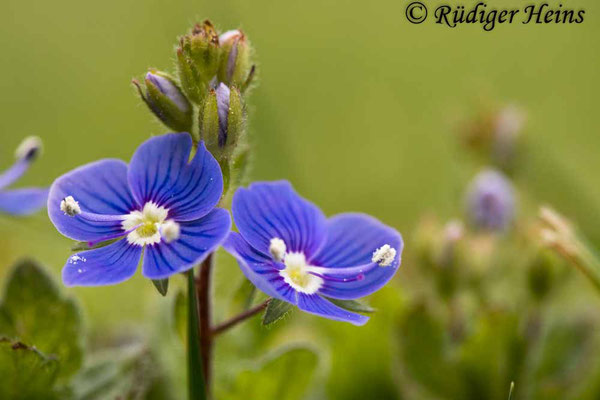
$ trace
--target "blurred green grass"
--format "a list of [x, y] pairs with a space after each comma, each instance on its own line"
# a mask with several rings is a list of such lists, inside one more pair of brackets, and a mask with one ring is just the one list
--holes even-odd
[[[556, 159], [591, 200], [600, 206], [600, 191], [597, 174], [600, 169], [599, 67], [600, 5], [592, 0], [572, 0], [568, 6], [586, 8], [586, 21], [580, 25], [508, 25], [486, 33], [477, 25], [451, 29], [428, 22], [410, 26], [403, 17], [406, 1], [352, 2], [306, 0], [302, 2], [238, 1], [158, 1], [108, 0], [101, 2], [4, 0], [0, 21], [0, 98], [1, 166], [10, 165], [14, 149], [25, 135], [35, 134], [44, 138], [45, 152], [19, 185], [49, 185], [55, 177], [77, 166], [104, 157], [129, 158], [140, 141], [164, 131], [136, 97], [129, 81], [152, 67], [171, 71], [174, 40], [196, 20], [209, 17], [222, 29], [243, 27], [256, 49], [259, 61], [260, 86], [251, 94], [250, 130], [253, 154], [252, 180], [290, 179], [300, 193], [321, 206], [327, 214], [353, 210], [370, 213], [408, 235], [421, 214], [429, 209], [444, 217], [454, 216], [464, 188], [474, 169], [459, 156], [453, 131], [455, 121], [470, 114], [470, 107], [481, 98], [499, 102], [516, 102], [529, 113], [525, 134], [541, 165], [553, 167]], [[71, 290], [83, 299], [93, 337], [126, 326], [134, 328], [154, 312], [158, 299], [149, 283], [139, 277], [115, 287]], [[70, 242], [55, 231], [43, 212], [29, 220], [0, 216], [0, 278], [5, 276], [10, 265], [23, 256], [33, 256], [51, 268], [56, 278], [69, 253]], [[566, 193], [546, 167], [526, 171], [531, 190], [569, 215], [586, 216], [593, 237], [600, 237], [600, 208], [582, 211], [572, 193]], [[364, 342], [366, 332], [335, 324], [348, 347]], [[397, 288], [392, 285], [372, 301], [382, 310]], [[222, 256], [221, 275], [239, 274], [228, 256]], [[374, 367], [387, 348], [376, 348], [365, 368]], [[519, 1], [488, 1], [495, 6], [520, 5]], [[218, 283], [218, 294], [233, 289], [226, 283]], [[339, 388], [352, 380], [341, 371]], [[383, 317], [373, 326], [387, 326]], [[427, 1], [430, 9], [441, 2]]]

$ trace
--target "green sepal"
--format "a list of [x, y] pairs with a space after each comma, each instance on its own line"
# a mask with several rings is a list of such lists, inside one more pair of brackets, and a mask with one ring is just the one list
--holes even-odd
[[245, 107], [239, 90], [235, 87], [231, 87], [230, 93], [228, 117], [227, 140], [224, 151], [226, 157], [230, 158], [239, 144], [242, 143], [245, 138]]
[[157, 290], [163, 297], [167, 295], [169, 283], [169, 279], [167, 278], [165, 279], [155, 280], [151, 280], [154, 286]]
[[203, 140], [210, 153], [219, 161], [221, 160], [223, 154], [223, 150], [219, 145], [219, 122], [217, 100], [215, 91], [211, 90], [204, 100], [203, 106], [199, 115], [199, 125], [200, 139]]
[[372, 313], [376, 311], [376, 310], [368, 305], [355, 300], [344, 300], [329, 298], [327, 298], [330, 302], [348, 311], [362, 313]]
[[239, 34], [234, 35], [228, 40], [221, 44], [221, 58], [218, 73], [218, 77], [219, 81], [231, 86], [243, 87], [247, 81], [251, 74], [252, 68], [252, 49], [248, 40], [244, 33], [240, 31]]
[[286, 316], [294, 307], [292, 304], [273, 298], [269, 302], [267, 306], [262, 320], [262, 324], [266, 326], [270, 325], [280, 320]]
[[208, 83], [204, 82], [200, 79], [198, 71], [188, 58], [184, 55], [183, 51], [180, 47], [176, 52], [177, 62], [177, 70], [179, 79], [181, 83], [181, 87], [184, 93], [187, 95], [188, 99], [196, 104], [201, 104], [208, 87]]
[[192, 128], [193, 118], [193, 110], [191, 104], [174, 78], [164, 72], [152, 70], [151, 73], [167, 80], [173, 87], [176, 93], [176, 97], [184, 104], [183, 107], [176, 104], [175, 101], [165, 94], [155, 85], [149, 79], [145, 78], [145, 92], [136, 80], [133, 81], [142, 99], [146, 104], [150, 110], [161, 122], [169, 128], [177, 132], [190, 132]]
[[194, 103], [201, 105], [210, 85], [211, 80], [216, 76], [219, 63], [220, 53], [218, 36], [216, 30], [210, 21], [206, 20], [201, 24], [196, 24], [190, 33], [180, 38], [180, 44], [177, 50], [177, 67], [183, 90]]

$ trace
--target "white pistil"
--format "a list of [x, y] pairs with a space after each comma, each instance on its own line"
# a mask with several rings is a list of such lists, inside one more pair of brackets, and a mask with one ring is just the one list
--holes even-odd
[[61, 210], [64, 214], [72, 217], [81, 213], [81, 209], [78, 202], [71, 196], [68, 196], [62, 200], [60, 204], [60, 208]]
[[121, 226], [124, 231], [131, 231], [127, 236], [128, 243], [141, 246], [157, 244], [161, 242], [161, 229], [165, 223], [168, 213], [167, 209], [152, 202], [147, 202], [142, 211], [133, 211], [123, 219]]
[[285, 243], [282, 239], [278, 238], [272, 238], [270, 242], [269, 251], [271, 255], [275, 261], [279, 262], [283, 261], [284, 258], [286, 253], [286, 247]]
[[386, 243], [385, 245], [377, 249], [373, 254], [372, 258], [372, 262], [377, 263], [382, 267], [385, 267], [391, 265], [395, 258], [397, 253], [396, 250]]
[[166, 243], [170, 243], [176, 240], [180, 237], [180, 225], [173, 220], [167, 220], [162, 224], [161, 229], [161, 234]]
[[15, 157], [18, 159], [29, 157], [37, 151], [41, 149], [42, 143], [40, 138], [36, 136], [29, 136], [24, 139], [17, 148], [15, 152]]

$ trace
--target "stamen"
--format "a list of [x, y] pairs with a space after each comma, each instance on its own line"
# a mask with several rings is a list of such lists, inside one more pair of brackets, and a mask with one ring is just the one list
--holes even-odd
[[272, 238], [270, 242], [269, 251], [271, 255], [275, 261], [279, 262], [283, 261], [284, 258], [286, 253], [286, 247], [285, 243], [282, 239], [278, 238]]
[[391, 265], [395, 258], [397, 253], [396, 250], [386, 243], [385, 245], [377, 249], [373, 254], [372, 258], [372, 262], [377, 263], [382, 267], [385, 267]]
[[42, 147], [42, 143], [40, 138], [36, 136], [30, 136], [25, 138], [17, 148], [15, 152], [15, 157], [18, 159], [25, 159], [29, 161], [36, 157]]
[[308, 273], [312, 275], [316, 276], [326, 281], [341, 282], [347, 282], [360, 281], [364, 280], [365, 277], [363, 273], [361, 273], [353, 277], [345, 278], [336, 278], [329, 276], [317, 273], [309, 270]]
[[71, 196], [68, 196], [62, 200], [60, 204], [60, 208], [61, 210], [64, 214], [72, 217], [76, 215], [81, 214], [81, 209], [78, 202]]
[[123, 215], [111, 215], [99, 214], [82, 211], [78, 201], [77, 201], [71, 196], [67, 196], [61, 201], [60, 206], [61, 211], [66, 215], [73, 217], [78, 216], [89, 221], [98, 222], [122, 221], [127, 217]]
[[162, 238], [168, 243], [170, 243], [176, 240], [180, 237], [180, 225], [173, 220], [166, 220], [162, 225], [160, 230]]

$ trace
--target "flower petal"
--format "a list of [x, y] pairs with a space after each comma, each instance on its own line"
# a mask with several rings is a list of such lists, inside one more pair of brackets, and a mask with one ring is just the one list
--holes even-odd
[[241, 235], [252, 247], [265, 254], [269, 254], [270, 239], [279, 238], [285, 242], [288, 252], [303, 252], [308, 260], [324, 242], [326, 230], [326, 218], [318, 207], [298, 195], [287, 180], [277, 182], [264, 182], [251, 184], [248, 189], [242, 188], [238, 189], [233, 197], [232, 212], [237, 227]]
[[138, 266], [142, 251], [142, 247], [129, 244], [125, 238], [107, 246], [97, 249], [80, 252], [75, 254], [70, 257], [63, 269], [62, 274], [63, 281], [66, 286], [96, 286], [114, 284], [119, 283], [133, 276]]
[[295, 291], [287, 284], [279, 274], [279, 269], [284, 267], [274, 263], [271, 258], [251, 247], [247, 241], [238, 233], [232, 232], [223, 244], [224, 248], [237, 259], [240, 267], [245, 276], [260, 290], [269, 296], [294, 304], [298, 303], [297, 302]]
[[203, 142], [199, 144], [198, 149], [193, 159], [188, 163], [192, 142], [189, 133], [174, 133], [151, 138], [142, 144], [136, 151], [131, 160], [128, 175], [128, 179], [134, 195], [141, 205], [151, 201], [170, 210], [169, 217], [181, 221], [191, 221], [201, 218], [213, 209], [219, 201], [223, 191], [223, 179], [219, 164], [207, 150]]
[[311, 295], [302, 293], [298, 293], [298, 307], [303, 311], [330, 319], [340, 321], [348, 322], [358, 326], [364, 325], [369, 319], [369, 317], [354, 313], [346, 310], [315, 294]]
[[176, 273], [182, 272], [192, 268], [199, 263], [209, 254], [215, 250], [226, 239], [231, 227], [231, 218], [227, 210], [217, 208], [204, 217], [194, 221], [180, 222], [180, 235], [178, 239], [170, 243], [162, 242], [155, 245], [146, 246], [143, 264], [143, 276], [152, 279], [164, 279]]
[[27, 158], [22, 158], [17, 160], [14, 164], [0, 175], [0, 190], [10, 185], [18, 180], [27, 170], [31, 163]]
[[[341, 299], [355, 299], [371, 294], [386, 284], [394, 275], [400, 264], [403, 245], [402, 237], [396, 230], [385, 225], [376, 219], [367, 215], [356, 213], [345, 213], [330, 218], [327, 222], [327, 238], [326, 243], [315, 256], [312, 261], [313, 265], [332, 268], [346, 268], [364, 266], [363, 280], [341, 281], [343, 274], [324, 274], [336, 278], [340, 280], [325, 280], [325, 284], [318, 292], [324, 296]], [[387, 266], [380, 266], [372, 262], [373, 251], [387, 244], [396, 250], [396, 255], [392, 263]]]
[[106, 159], [85, 165], [63, 175], [54, 181], [50, 189], [48, 201], [48, 215], [55, 226], [62, 234], [74, 240], [91, 241], [122, 232], [121, 224], [117, 221], [93, 222], [84, 219], [79, 216], [71, 217], [64, 214], [60, 208], [61, 201], [68, 196], [73, 196], [83, 211], [105, 215], [124, 215], [139, 207], [131, 195], [127, 181], [127, 164], [120, 160]]
[[35, 212], [46, 206], [48, 195], [48, 188], [24, 188], [0, 192], [0, 212], [16, 215], [27, 215]]

